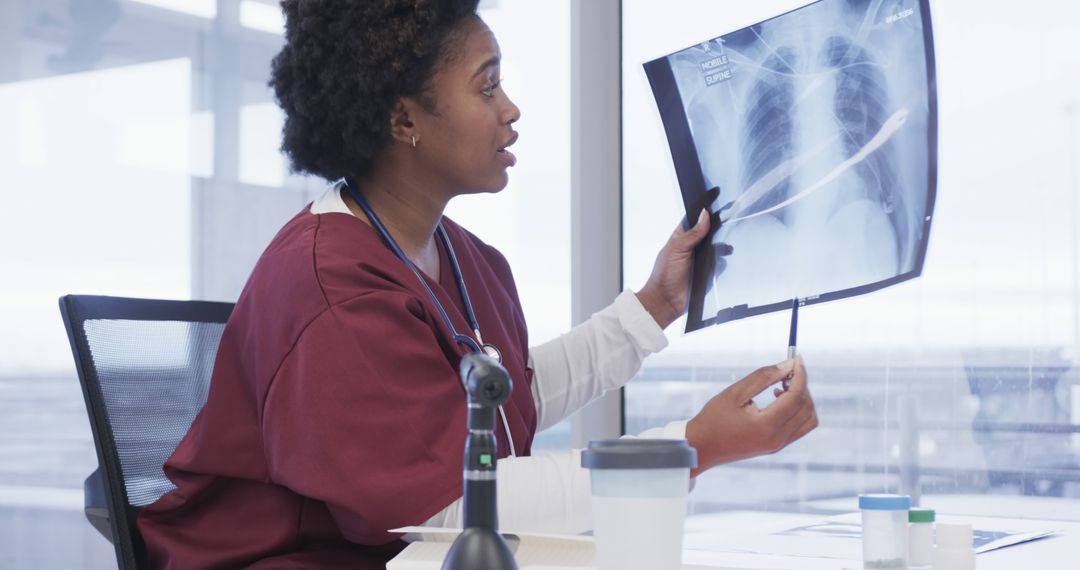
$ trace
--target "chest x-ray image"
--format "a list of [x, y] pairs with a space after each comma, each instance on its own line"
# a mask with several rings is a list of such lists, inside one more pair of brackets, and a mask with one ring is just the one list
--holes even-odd
[[702, 207], [710, 209], [712, 234], [695, 252], [686, 331], [789, 307], [793, 297], [810, 304], [866, 293], [918, 276], [922, 271], [936, 191], [936, 87], [928, 0], [821, 0], [769, 20], [701, 43], [644, 65], [664, 125], [688, 219], [695, 221]]

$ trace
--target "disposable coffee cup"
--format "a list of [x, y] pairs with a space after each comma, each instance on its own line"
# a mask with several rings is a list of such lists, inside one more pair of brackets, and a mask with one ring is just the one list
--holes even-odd
[[690, 469], [697, 466], [697, 452], [684, 440], [640, 439], [616, 439], [591, 442], [581, 457], [582, 466], [590, 469], [593, 521], [598, 570], [676, 570], [681, 568], [682, 541], [688, 500]]

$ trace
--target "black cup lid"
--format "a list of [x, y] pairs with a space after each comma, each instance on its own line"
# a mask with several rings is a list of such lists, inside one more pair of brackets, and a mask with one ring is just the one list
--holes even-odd
[[626, 438], [605, 440], [591, 441], [588, 448], [581, 453], [581, 466], [590, 469], [653, 469], [676, 468], [693, 468], [697, 466], [697, 451], [684, 439], [634, 439]]

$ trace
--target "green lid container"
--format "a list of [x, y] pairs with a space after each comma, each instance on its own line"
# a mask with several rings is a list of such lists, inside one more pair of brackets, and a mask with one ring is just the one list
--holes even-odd
[[908, 517], [909, 523], [933, 523], [935, 520], [935, 512], [933, 509], [923, 508], [910, 508]]

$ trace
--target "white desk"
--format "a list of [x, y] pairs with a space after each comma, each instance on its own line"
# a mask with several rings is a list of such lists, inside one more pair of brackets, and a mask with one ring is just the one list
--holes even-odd
[[[1057, 530], [1057, 535], [976, 555], [977, 570], [1075, 570], [1080, 567], [1080, 523], [1048, 519], [1055, 516], [1076, 517], [1080, 512], [1080, 501], [1069, 499], [1046, 499], [1018, 497], [961, 496], [926, 497], [924, 504], [939, 511], [939, 522], [965, 522], [980, 530], [1036, 531]], [[722, 513], [689, 516], [687, 520], [683, 556], [684, 570], [724, 569], [733, 570], [861, 570], [861, 542], [847, 543], [844, 549], [854, 557], [796, 556], [782, 552], [782, 541], [769, 536], [773, 533], [822, 521], [827, 517], [815, 515], [745, 511], [731, 511]], [[395, 560], [390, 566], [396, 570], [438, 570], [452, 539], [452, 533], [441, 542], [424, 543], [411, 561]], [[574, 553], [580, 564], [552, 563], [522, 568], [567, 569], [583, 570], [592, 567], [592, 544], [578, 537], [570, 544], [553, 545], [551, 552]], [[850, 499], [813, 503], [813, 507], [839, 510], [853, 505]], [[1024, 518], [989, 517], [986, 513], [1010, 513]], [[854, 512], [850, 517], [853, 522], [859, 519]], [[744, 552], [752, 547], [759, 552], [773, 553]], [[941, 515], [949, 512], [967, 515]], [[1035, 518], [1040, 514], [1048, 518]]]
[[[729, 513], [692, 516], [687, 519], [686, 543], [689, 548], [684, 551], [684, 569], [717, 568], [768, 570], [859, 570], [862, 566], [859, 559], [813, 557], [701, 550], [714, 537], [721, 548], [731, 544], [759, 542], [771, 533], [821, 521], [822, 516], [738, 511]], [[941, 516], [941, 522], [971, 522], [975, 528], [986, 530], [1009, 530], [1018, 531], [1054, 529], [1060, 531], [1057, 535], [977, 555], [977, 570], [1024, 570], [1028, 569], [1049, 570], [1073, 570], [1080, 567], [1080, 522], [1073, 522], [969, 516]]]

